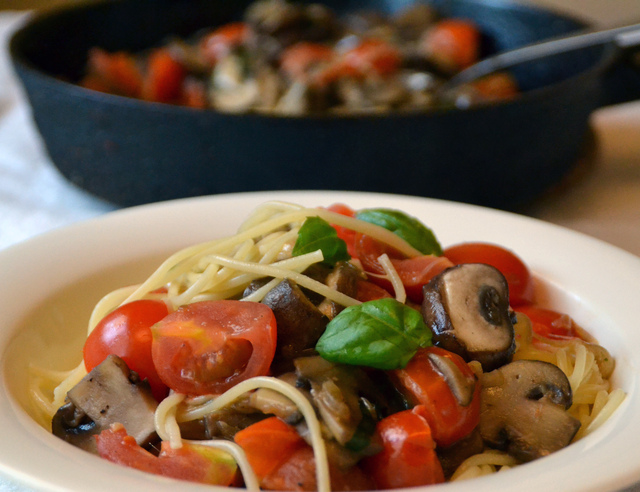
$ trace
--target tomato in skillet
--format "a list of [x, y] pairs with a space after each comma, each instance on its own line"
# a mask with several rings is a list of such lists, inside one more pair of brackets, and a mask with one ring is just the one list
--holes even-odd
[[212, 66], [229, 53], [233, 49], [242, 45], [248, 40], [251, 34], [251, 30], [248, 24], [241, 22], [232, 22], [216, 29], [201, 40], [200, 45], [200, 49], [203, 56]]
[[456, 265], [464, 263], [484, 263], [495, 267], [504, 275], [508, 283], [510, 303], [513, 306], [517, 306], [534, 303], [534, 283], [533, 278], [526, 264], [514, 253], [498, 245], [478, 242], [469, 242], [452, 246], [444, 250], [444, 256]]
[[154, 396], [159, 401], [166, 397], [168, 390], [167, 386], [160, 380], [152, 359], [152, 341], [151, 326], [168, 315], [168, 307], [163, 301], [149, 300], [139, 300], [122, 305], [101, 320], [87, 338], [83, 350], [85, 366], [88, 372], [105, 360], [108, 355], [115, 354], [122, 358], [130, 369], [138, 373], [141, 379], [148, 379]]
[[386, 417], [378, 423], [376, 429], [381, 437], [383, 450], [379, 453], [363, 460], [363, 468], [374, 480], [378, 489], [392, 489], [428, 485], [444, 482], [444, 475], [442, 467], [435, 451], [436, 445], [432, 437], [431, 428], [424, 414], [424, 406], [418, 405], [412, 409], [399, 412]]
[[323, 44], [307, 42], [299, 42], [285, 49], [281, 56], [280, 67], [287, 75], [293, 79], [303, 80], [307, 79], [313, 69], [327, 64], [332, 61], [335, 55], [333, 49]]
[[[474, 373], [462, 358], [456, 354], [435, 346], [420, 349], [405, 368], [392, 371], [390, 375], [396, 386], [407, 398], [412, 404], [424, 406], [422, 413], [428, 422], [435, 441], [439, 446], [447, 447], [470, 434], [479, 422], [480, 410], [480, 386]], [[467, 390], [465, 401], [461, 401], [443, 375], [430, 358], [430, 354], [450, 361], [458, 379]]]
[[342, 60], [339, 64], [344, 72], [344, 75], [356, 77], [362, 77], [370, 74], [374, 74], [380, 76], [386, 76], [396, 73], [400, 68], [402, 61], [402, 56], [399, 50], [390, 44], [380, 39], [367, 39], [362, 41], [359, 45], [344, 53]]
[[124, 52], [120, 52], [110, 53], [99, 48], [94, 48], [90, 50], [88, 57], [87, 74], [81, 82], [81, 85], [96, 90], [131, 97], [139, 97], [142, 88], [143, 78], [141, 71], [139, 69], [133, 56]]
[[168, 49], [164, 48], [160, 48], [153, 51], [149, 57], [147, 69], [144, 78], [142, 86], [142, 98], [149, 101], [166, 103], [177, 102], [182, 94], [184, 81], [187, 74], [185, 67], [173, 57]]
[[276, 321], [273, 312], [264, 304], [235, 300], [200, 301], [183, 306], [153, 326], [152, 356], [160, 378], [169, 387], [177, 392], [194, 395], [220, 394], [239, 382], [255, 376], [267, 375], [275, 353], [276, 343]]
[[421, 47], [426, 55], [433, 58], [444, 67], [452, 71], [460, 71], [479, 60], [481, 35], [479, 30], [473, 22], [463, 19], [452, 19], [442, 20], [429, 29], [421, 41]]

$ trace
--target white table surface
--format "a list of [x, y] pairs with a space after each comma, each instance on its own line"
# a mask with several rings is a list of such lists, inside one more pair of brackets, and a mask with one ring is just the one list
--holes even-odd
[[[9, 65], [5, 41], [24, 14], [8, 11], [0, 12], [0, 249], [14, 245], [46, 231], [112, 211], [116, 207], [87, 194], [65, 181], [47, 157], [33, 123], [26, 101]], [[597, 149], [587, 172], [575, 179], [559, 193], [552, 193], [526, 209], [523, 213], [593, 236], [640, 256], [640, 101], [598, 110], [592, 117], [592, 124], [597, 140]], [[603, 20], [599, 16], [606, 11], [611, 15], [603, 24], [640, 19], [640, 0], [596, 0], [535, 0], [546, 5], [565, 1], [570, 11], [589, 17], [583, 7], [590, 6], [594, 21]], [[0, 490], [22, 490], [0, 479]]]

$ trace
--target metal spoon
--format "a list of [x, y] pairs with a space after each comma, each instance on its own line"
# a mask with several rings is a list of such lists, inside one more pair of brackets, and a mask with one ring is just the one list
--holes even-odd
[[515, 49], [486, 58], [468, 68], [463, 70], [444, 83], [439, 89], [439, 93], [448, 93], [460, 85], [469, 83], [492, 73], [505, 70], [526, 62], [542, 59], [546, 57], [594, 46], [614, 43], [621, 48], [626, 48], [640, 44], [640, 24], [635, 24], [599, 31], [592, 31], [585, 33], [561, 37]]

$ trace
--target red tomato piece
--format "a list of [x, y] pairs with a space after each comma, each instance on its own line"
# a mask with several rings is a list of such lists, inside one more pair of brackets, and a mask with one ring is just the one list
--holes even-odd
[[391, 294], [385, 289], [371, 282], [364, 280], [359, 279], [357, 285], [357, 294], [356, 298], [361, 302], [365, 302], [378, 299], [387, 298], [391, 297]]
[[166, 304], [162, 301], [150, 300], [138, 300], [121, 306], [103, 318], [89, 335], [84, 345], [83, 352], [85, 366], [88, 372], [104, 361], [108, 355], [114, 354], [122, 358], [129, 368], [138, 373], [141, 379], [147, 379], [150, 383], [153, 395], [159, 402], [166, 396], [169, 390], [159, 377], [152, 359], [152, 339], [151, 326], [165, 317], [169, 312]]
[[110, 53], [99, 48], [92, 48], [89, 53], [88, 64], [88, 73], [92, 76], [103, 81], [104, 86], [108, 87], [110, 93], [131, 97], [139, 97], [141, 92], [143, 79], [142, 74], [132, 55], [122, 52]]
[[220, 394], [241, 381], [257, 376], [267, 375], [275, 353], [276, 343], [276, 321], [273, 312], [265, 304], [233, 300], [199, 302], [183, 306], [152, 327], [153, 338], [152, 355], [161, 380], [175, 391], [193, 395]]
[[580, 334], [581, 329], [570, 316], [550, 309], [543, 308], [536, 306], [531, 305], [527, 306], [518, 306], [515, 310], [524, 314], [532, 321], [532, 330], [536, 333], [547, 338], [557, 339], [561, 340], [563, 339], [582, 338]]
[[293, 79], [306, 79], [314, 67], [318, 67], [331, 62], [335, 55], [333, 49], [323, 44], [307, 42], [299, 42], [285, 49], [281, 57], [280, 64], [281, 69]]
[[223, 451], [206, 446], [200, 445], [183, 444], [182, 448], [172, 449], [168, 442], [162, 442], [160, 455], [156, 457], [138, 445], [133, 437], [129, 436], [123, 426], [115, 423], [110, 429], [105, 430], [96, 436], [97, 448], [100, 456], [112, 462], [146, 472], [172, 478], [214, 485], [230, 486], [237, 484], [237, 466], [233, 458]]
[[205, 59], [210, 63], [214, 65], [225, 56], [233, 49], [244, 44], [249, 38], [251, 34], [251, 30], [247, 23], [241, 22], [233, 22], [220, 27], [203, 38], [200, 44], [200, 49]]
[[307, 445], [295, 428], [276, 417], [270, 417], [249, 426], [235, 434], [234, 441], [243, 449], [252, 468], [259, 480], [261, 480], [274, 471], [297, 450]]
[[435, 451], [436, 444], [433, 439], [431, 429], [422, 406], [418, 405], [411, 410], [406, 410], [390, 415], [379, 422], [376, 429], [382, 439], [383, 449], [379, 454], [363, 459], [363, 468], [374, 480], [378, 489], [391, 489], [429, 485], [444, 482], [444, 473]]
[[[303, 447], [294, 451], [288, 459], [272, 473], [265, 477], [261, 484], [263, 489], [272, 490], [317, 491], [316, 469], [313, 449], [305, 443]], [[329, 463], [329, 468], [331, 484], [331, 490], [338, 491], [363, 490], [373, 490], [374, 485], [370, 477], [365, 474], [361, 469], [356, 466], [344, 470]]]
[[534, 302], [534, 281], [529, 269], [525, 263], [514, 253], [498, 245], [478, 242], [470, 242], [452, 246], [444, 250], [444, 255], [455, 265], [466, 263], [484, 263], [495, 267], [504, 275], [508, 283], [510, 303], [513, 306], [520, 306], [524, 304], [530, 304]]
[[[447, 447], [470, 434], [479, 422], [480, 410], [480, 386], [474, 373], [462, 358], [458, 355], [438, 347], [427, 347], [419, 350], [406, 367], [402, 369], [391, 371], [390, 374], [396, 385], [412, 404], [423, 406], [422, 413], [428, 422], [435, 441], [439, 446]], [[429, 358], [430, 353], [449, 359], [459, 370], [463, 378], [467, 379], [469, 383], [474, 385], [471, 401], [465, 407], [459, 403], [446, 380]]]
[[149, 57], [147, 69], [144, 79], [142, 89], [142, 98], [150, 101], [168, 103], [177, 101], [180, 97], [182, 93], [183, 85], [187, 72], [184, 66], [173, 57], [168, 49], [164, 48], [160, 48], [153, 51]]
[[470, 66], [479, 59], [481, 38], [479, 29], [473, 22], [462, 19], [446, 19], [440, 21], [427, 31], [421, 42], [421, 46], [424, 54], [452, 71], [459, 71]]
[[[421, 303], [423, 298], [423, 287], [434, 277], [454, 264], [445, 256], [425, 255], [412, 258], [407, 258], [396, 250], [364, 234], [356, 233], [354, 248], [357, 256], [360, 260], [365, 271], [375, 274], [383, 274], [384, 271], [377, 259], [383, 254], [387, 254], [401, 279], [409, 299], [417, 303]], [[371, 275], [368, 279], [391, 292], [391, 285], [388, 280]]]
[[[355, 243], [356, 232], [351, 229], [333, 224], [332, 225], [336, 230], [339, 238], [345, 241], [348, 252], [352, 258], [356, 258]], [[352, 218], [356, 216], [356, 211], [346, 205], [338, 203], [327, 207], [327, 210]]]
[[[272, 490], [317, 490], [315, 459], [313, 450], [298, 433], [295, 428], [276, 417], [269, 417], [238, 432], [234, 437], [235, 442], [245, 451], [248, 460], [261, 483], [262, 488]], [[332, 490], [369, 490], [373, 485], [358, 467], [343, 471], [330, 465], [330, 473]]]
[[330, 83], [340, 78], [345, 77], [361, 78], [370, 75], [374, 75], [384, 77], [392, 75], [398, 72], [402, 63], [402, 55], [398, 49], [385, 41], [377, 39], [368, 39], [363, 41], [357, 46], [342, 54], [337, 61], [322, 74], [320, 78], [326, 83]]
[[208, 101], [206, 87], [204, 83], [198, 80], [190, 78], [186, 78], [183, 85], [180, 104], [189, 107], [199, 109], [204, 109], [208, 107]]

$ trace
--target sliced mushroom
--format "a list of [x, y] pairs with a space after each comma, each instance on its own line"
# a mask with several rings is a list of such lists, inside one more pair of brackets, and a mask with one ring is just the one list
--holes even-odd
[[312, 400], [319, 412], [322, 420], [329, 430], [333, 438], [343, 446], [353, 437], [362, 418], [357, 389], [357, 379], [355, 370], [334, 364], [317, 356], [299, 358], [295, 360], [296, 374], [301, 378], [308, 380], [310, 384]]
[[432, 352], [429, 352], [427, 357], [434, 367], [443, 377], [460, 406], [467, 406], [471, 403], [476, 387], [476, 379], [471, 377], [467, 377], [451, 359]]
[[572, 405], [572, 391], [566, 375], [556, 366], [548, 362], [529, 360], [518, 360], [483, 375], [482, 380], [480, 423], [478, 427], [483, 439], [488, 445], [507, 452], [519, 460], [526, 462], [545, 456], [568, 445], [576, 434], [581, 423], [566, 411]]
[[503, 275], [495, 268], [484, 264], [463, 264], [449, 268], [434, 278], [425, 286], [422, 312], [425, 322], [433, 330], [435, 344], [460, 355], [468, 361], [475, 360], [481, 363], [485, 371], [490, 371], [510, 361], [515, 350], [515, 336], [509, 308], [507, 282]]
[[315, 354], [314, 349], [316, 343], [326, 328], [328, 320], [308, 298], [295, 282], [290, 280], [284, 280], [265, 295], [262, 302], [271, 308], [276, 318], [278, 329], [278, 336], [276, 354], [273, 367], [276, 374], [293, 369], [292, 362], [294, 358], [306, 355]]
[[[354, 298], [357, 296], [358, 288], [358, 281], [362, 276], [361, 271], [350, 262], [338, 262], [334, 268], [325, 280], [326, 285], [337, 291]], [[326, 315], [329, 319], [333, 319], [344, 307], [326, 298], [318, 307], [322, 313]]]
[[108, 428], [114, 423], [121, 423], [140, 446], [147, 446], [158, 438], [155, 431], [154, 418], [157, 402], [153, 397], [147, 381], [140, 381], [137, 374], [130, 370], [121, 358], [111, 355], [97, 366], [67, 393], [68, 403], [61, 407], [54, 416], [52, 422], [52, 433], [70, 443], [89, 451], [95, 452], [95, 441], [92, 436]]
[[250, 76], [247, 58], [239, 54], [230, 53], [219, 61], [212, 71], [209, 95], [212, 104], [217, 110], [228, 112], [245, 112], [249, 110], [258, 102], [259, 88], [257, 81]]
[[466, 459], [476, 454], [482, 453], [484, 449], [484, 442], [477, 428], [468, 435], [462, 439], [447, 447], [438, 447], [436, 451], [444, 472], [445, 478], [449, 478]]

